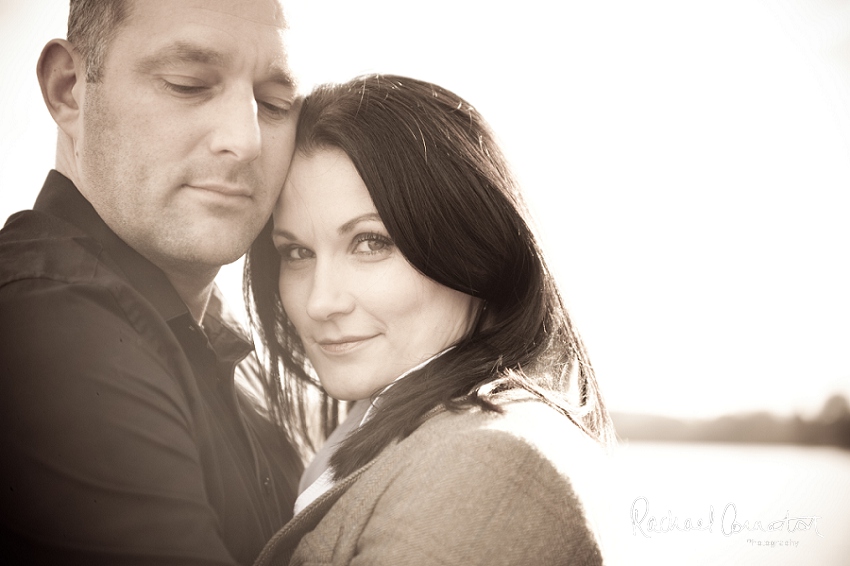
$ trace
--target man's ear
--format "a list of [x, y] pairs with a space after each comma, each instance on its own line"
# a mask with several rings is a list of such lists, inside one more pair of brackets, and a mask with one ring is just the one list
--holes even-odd
[[61, 39], [52, 39], [43, 49], [37, 65], [37, 74], [44, 101], [54, 120], [63, 132], [73, 139], [77, 139], [78, 131], [81, 125], [83, 96], [85, 91], [85, 64], [79, 54], [68, 41]]

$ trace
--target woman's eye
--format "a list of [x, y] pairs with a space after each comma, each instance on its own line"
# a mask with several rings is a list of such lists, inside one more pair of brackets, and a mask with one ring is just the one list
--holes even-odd
[[373, 233], [358, 235], [355, 239], [354, 254], [372, 255], [385, 254], [390, 251], [394, 244], [388, 237]]
[[310, 259], [314, 257], [314, 255], [312, 251], [306, 248], [300, 246], [290, 245], [279, 249], [283, 261], [285, 261], [290, 263]]

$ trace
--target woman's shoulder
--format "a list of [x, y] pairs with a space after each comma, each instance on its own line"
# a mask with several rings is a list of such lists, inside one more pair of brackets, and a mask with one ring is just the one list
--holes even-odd
[[[569, 417], [536, 397], [519, 395], [496, 398], [500, 412], [471, 408], [459, 411], [443, 410], [431, 417], [409, 437], [395, 447], [399, 450], [395, 457], [408, 463], [437, 461], [454, 462], [462, 460], [472, 462], [476, 468], [488, 466], [495, 467], [498, 473], [528, 472], [533, 466], [538, 477], [569, 486], [581, 496], [594, 490], [606, 473], [608, 465], [605, 449], [575, 424]], [[423, 474], [432, 467], [413, 465]], [[445, 474], [447, 470], [443, 469], [434, 473]]]
[[427, 420], [412, 436], [413, 441], [445, 444], [455, 442], [478, 444], [478, 440], [503, 438], [505, 442], [518, 442], [529, 449], [554, 458], [567, 457], [572, 460], [579, 453], [603, 455], [604, 451], [600, 445], [583, 431], [570, 417], [531, 394], [509, 393], [491, 398], [500, 411], [489, 411], [475, 407], [457, 411], [441, 410]]
[[[585, 435], [566, 417], [539, 400], [500, 401], [501, 412], [497, 413], [476, 409], [438, 412], [410, 436], [387, 451], [353, 488], [352, 498], [366, 493], [375, 509], [370, 521], [383, 533], [386, 528], [398, 529], [398, 537], [405, 538], [414, 521], [417, 535], [410, 539], [434, 552], [442, 552], [444, 546], [455, 549], [462, 545], [445, 542], [456, 534], [463, 533], [464, 545], [469, 546], [469, 532], [474, 531], [472, 538], [485, 545], [475, 551], [501, 554], [491, 563], [519, 563], [522, 556], [553, 552], [552, 562], [543, 559], [540, 563], [560, 563], [556, 556], [581, 556], [577, 563], [595, 563], [599, 555], [595, 524], [587, 509], [589, 502], [579, 485], [588, 474], [576, 471], [584, 457], [578, 450]], [[386, 515], [395, 517], [388, 524], [380, 523]], [[365, 538], [360, 541], [365, 546], [378, 543]], [[505, 559], [513, 552], [518, 553], [515, 561]]]
[[[435, 461], [466, 463], [458, 471], [456, 481], [491, 482], [495, 476], [511, 476], [524, 478], [517, 487], [530, 496], [530, 480], [538, 484], [540, 498], [559, 500], [583, 516], [597, 536], [608, 529], [609, 518], [604, 515], [608, 499], [609, 480], [612, 472], [606, 449], [584, 432], [567, 416], [538, 398], [527, 395], [507, 395], [497, 400], [500, 413], [474, 409], [457, 412], [444, 411], [434, 416], [420, 428], [421, 438], [410, 437], [412, 442], [407, 457], [429, 469], [428, 463]], [[452, 473], [443, 468], [435, 472], [444, 477]], [[423, 472], [423, 467], [415, 464], [414, 469]]]

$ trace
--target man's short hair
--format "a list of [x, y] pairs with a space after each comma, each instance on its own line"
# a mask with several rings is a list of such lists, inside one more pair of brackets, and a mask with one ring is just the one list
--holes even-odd
[[132, 0], [70, 0], [67, 39], [84, 58], [86, 67], [86, 82], [95, 83], [100, 81], [109, 45], [112, 39], [129, 14]]

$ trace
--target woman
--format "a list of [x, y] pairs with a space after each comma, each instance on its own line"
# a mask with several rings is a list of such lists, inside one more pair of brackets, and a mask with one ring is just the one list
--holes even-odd
[[449, 563], [456, 564], [594, 564], [602, 561], [588, 511], [588, 459], [614, 437], [583, 343], [574, 330], [531, 227], [522, 197], [488, 126], [471, 105], [445, 89], [409, 78], [375, 75], [316, 89], [303, 103], [292, 166], [272, 221], [250, 251], [246, 270], [255, 323], [265, 344], [273, 377], [282, 377], [283, 417], [305, 444], [310, 444], [309, 399], [316, 375], [321, 385], [323, 431], [336, 427], [339, 401], [355, 401], [348, 418], [320, 452], [312, 484], [302, 494], [297, 516], [270, 544], [258, 563], [290, 563], [377, 564]]

